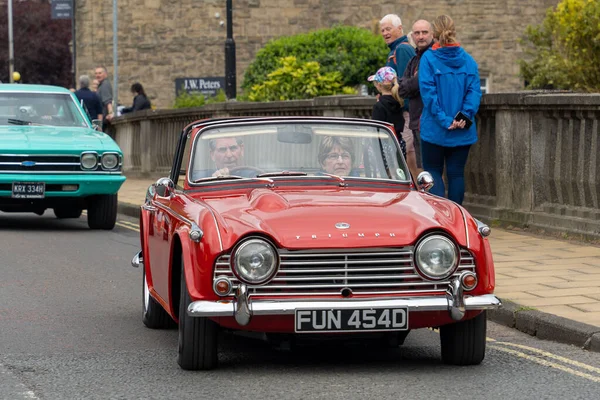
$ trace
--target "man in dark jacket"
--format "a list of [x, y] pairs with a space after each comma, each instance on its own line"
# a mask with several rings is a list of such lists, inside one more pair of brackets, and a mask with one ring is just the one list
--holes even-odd
[[92, 120], [98, 119], [102, 120], [103, 116], [103, 108], [100, 99], [97, 94], [89, 89], [90, 83], [90, 79], [88, 75], [81, 75], [79, 78], [79, 84], [80, 88], [74, 93], [79, 100], [83, 102]]
[[409, 127], [412, 131], [417, 162], [417, 167], [422, 168], [420, 144], [420, 119], [423, 108], [423, 104], [419, 88], [418, 69], [420, 60], [424, 52], [430, 49], [433, 44], [433, 34], [431, 24], [425, 20], [418, 20], [413, 25], [412, 31], [413, 39], [417, 47], [416, 55], [409, 61], [401, 79], [399, 83], [399, 94], [403, 97], [409, 99], [409, 114], [410, 118]]

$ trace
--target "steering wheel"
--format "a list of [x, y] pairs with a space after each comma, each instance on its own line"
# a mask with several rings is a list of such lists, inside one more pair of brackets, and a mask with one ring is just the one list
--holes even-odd
[[229, 172], [231, 175], [235, 175], [235, 171], [236, 172], [244, 170], [248, 170], [256, 172], [256, 176], [257, 175], [264, 173], [265, 173], [265, 171], [259, 168], [251, 166], [235, 166], [237, 167], [229, 168]]

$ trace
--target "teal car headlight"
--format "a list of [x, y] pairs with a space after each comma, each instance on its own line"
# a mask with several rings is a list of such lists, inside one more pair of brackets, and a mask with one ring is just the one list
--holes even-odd
[[95, 153], [89, 152], [91, 153], [83, 153], [81, 156], [81, 164], [82, 168], [87, 170], [94, 169], [97, 167], [98, 161], [98, 157], [96, 153]]
[[119, 165], [119, 155], [116, 153], [104, 153], [101, 158], [101, 162], [102, 168], [108, 170], [112, 170], [116, 169]]
[[422, 239], [418, 244], [415, 251], [415, 263], [418, 270], [423, 276], [432, 280], [442, 280], [447, 278], [452, 275], [458, 266], [459, 258], [458, 250], [453, 241], [446, 237], [441, 235], [430, 235]]
[[276, 273], [279, 263], [278, 254], [276, 250], [270, 243], [265, 240], [257, 238], [253, 238], [245, 241], [238, 245], [234, 251], [232, 259], [232, 269], [240, 280], [246, 283], [256, 285], [265, 283], [271, 279]]

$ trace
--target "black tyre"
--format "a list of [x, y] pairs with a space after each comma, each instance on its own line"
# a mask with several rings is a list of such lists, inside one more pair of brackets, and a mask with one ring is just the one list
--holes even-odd
[[187, 313], [187, 309], [191, 301], [185, 279], [184, 267], [182, 261], [181, 272], [181, 281], [179, 319], [178, 363], [182, 369], [189, 370], [209, 370], [215, 368], [218, 363], [218, 325], [210, 319], [201, 317], [190, 317]]
[[168, 313], [164, 309], [150, 294], [145, 271], [143, 267], [142, 304], [143, 317], [142, 320], [145, 326], [152, 329], [166, 329], [174, 326], [174, 322]]
[[459, 322], [443, 326], [440, 329], [441, 350], [443, 363], [455, 365], [476, 365], [481, 363], [485, 356], [487, 323], [486, 312], [484, 311], [474, 318], [469, 320]]
[[116, 222], [118, 201], [116, 193], [111, 195], [99, 195], [91, 198], [88, 205], [88, 226], [92, 229], [99, 229], [110, 230], [114, 228]]
[[56, 217], [60, 219], [73, 218], [78, 218], [80, 217], [82, 213], [82, 209], [78, 208], [54, 208], [54, 213]]

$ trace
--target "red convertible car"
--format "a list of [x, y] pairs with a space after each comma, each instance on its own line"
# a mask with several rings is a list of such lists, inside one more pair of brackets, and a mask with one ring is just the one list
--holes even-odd
[[455, 365], [478, 364], [484, 359], [486, 339], [486, 310], [501, 306], [499, 299], [492, 294], [495, 286], [493, 259], [487, 238], [491, 230], [454, 202], [427, 193], [434, 181], [426, 171], [412, 179], [391, 125], [371, 120], [315, 117], [269, 117], [201, 120], [186, 127], [181, 133], [170, 176], [160, 179], [149, 188], [140, 214], [141, 251], [133, 257], [132, 264], [143, 268], [143, 323], [150, 328], [165, 328], [177, 323], [179, 331], [179, 366], [190, 371], [215, 368], [218, 362], [217, 340], [221, 329], [260, 332], [273, 339], [333, 338], [337, 340], [354, 337], [384, 338], [391, 344], [400, 345], [410, 330], [429, 327], [439, 328], [442, 360]]

